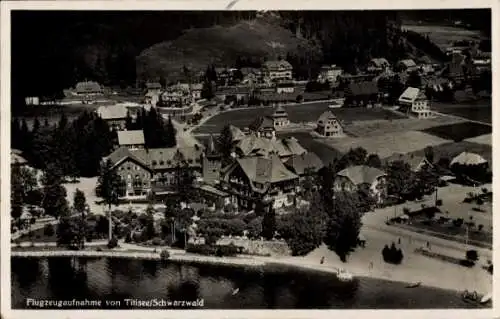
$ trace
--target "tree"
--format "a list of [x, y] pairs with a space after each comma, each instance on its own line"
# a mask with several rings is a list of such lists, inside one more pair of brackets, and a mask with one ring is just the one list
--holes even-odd
[[57, 246], [65, 246], [68, 248], [73, 249], [79, 247], [81, 240], [81, 233], [78, 226], [73, 219], [67, 216], [61, 218], [58, 224], [57, 229]]
[[426, 146], [424, 150], [425, 157], [430, 163], [434, 163], [434, 150], [432, 146]]
[[23, 209], [25, 194], [24, 184], [23, 183], [21, 173], [21, 169], [19, 165], [13, 165], [11, 172], [11, 216], [16, 219], [17, 219], [21, 216]]
[[98, 183], [96, 189], [96, 195], [101, 198], [102, 198], [104, 203], [108, 206], [109, 222], [108, 228], [109, 241], [113, 237], [112, 232], [112, 224], [111, 205], [118, 205], [122, 187], [123, 183], [120, 177], [116, 172], [113, 167], [112, 162], [108, 159], [102, 164], [100, 175], [98, 179]]
[[422, 79], [418, 72], [416, 71], [414, 71], [410, 73], [407, 79], [406, 86], [409, 87], [420, 88], [422, 85]]
[[348, 192], [335, 193], [334, 205], [334, 209], [328, 213], [329, 217], [328, 220], [325, 241], [329, 248], [337, 253], [342, 261], [346, 261], [347, 255], [357, 246], [359, 234], [361, 227], [361, 216], [358, 209], [359, 205], [357, 196]]
[[85, 195], [81, 190], [77, 189], [76, 190], [74, 194], [73, 206], [76, 211], [83, 214], [85, 212], [86, 206], [86, 200]]
[[345, 154], [341, 157], [337, 164], [335, 168], [336, 171], [339, 171], [348, 167], [358, 165], [364, 165], [366, 161], [367, 153], [365, 149], [361, 147], [359, 147], [352, 149], [352, 148]]
[[406, 199], [412, 192], [415, 185], [415, 177], [411, 169], [410, 165], [402, 161], [394, 161], [389, 164], [386, 169], [387, 174], [387, 178], [388, 194], [397, 197], [401, 199]]
[[66, 199], [66, 189], [62, 185], [62, 173], [60, 167], [53, 164], [49, 164], [42, 178], [43, 190], [44, 198], [43, 196], [42, 206], [45, 211], [45, 213], [55, 217], [63, 217], [69, 215], [69, 210], [68, 203]]
[[175, 147], [177, 142], [176, 141], [176, 131], [173, 125], [171, 117], [169, 117], [165, 127], [165, 133], [164, 131], [165, 137], [165, 147]]
[[217, 150], [222, 156], [222, 161], [223, 165], [225, 165], [229, 163], [231, 159], [231, 155], [233, 147], [233, 140], [231, 130], [229, 125], [225, 125], [222, 130], [217, 140], [216, 146]]
[[201, 98], [209, 100], [213, 98], [215, 96], [213, 86], [211, 81], [205, 80], [202, 85], [201, 96]]
[[376, 154], [371, 154], [367, 157], [365, 165], [376, 168], [380, 168], [382, 167], [382, 163], [378, 155]]
[[79, 231], [81, 233], [79, 238], [82, 240], [80, 244], [80, 248], [83, 248], [86, 228], [85, 214], [86, 204], [86, 200], [85, 195], [81, 190], [77, 189], [74, 194], [73, 207], [75, 210], [81, 214], [80, 227]]
[[274, 238], [274, 236], [276, 229], [276, 213], [274, 209], [272, 209], [267, 213], [265, 213], [262, 222], [262, 235], [265, 239], [270, 240]]
[[280, 224], [278, 231], [285, 240], [290, 248], [293, 256], [301, 256], [305, 255], [321, 245], [325, 234], [325, 215], [323, 210], [317, 205], [313, 205], [308, 209], [299, 209], [284, 218]]

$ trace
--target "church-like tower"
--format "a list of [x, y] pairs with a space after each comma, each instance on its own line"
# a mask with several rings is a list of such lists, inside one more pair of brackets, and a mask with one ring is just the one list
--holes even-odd
[[222, 164], [222, 157], [220, 153], [216, 149], [214, 139], [211, 133], [208, 144], [203, 157], [202, 169], [203, 173], [203, 178], [204, 182], [211, 184], [215, 184], [219, 180], [220, 176], [220, 172]]

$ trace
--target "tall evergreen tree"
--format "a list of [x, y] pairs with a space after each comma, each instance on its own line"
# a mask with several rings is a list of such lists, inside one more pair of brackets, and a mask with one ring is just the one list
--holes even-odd
[[172, 120], [170, 116], [165, 126], [165, 133], [164, 131], [165, 137], [165, 147], [175, 147], [177, 143], [176, 140], [176, 130], [172, 122]]
[[222, 130], [217, 140], [216, 146], [217, 150], [222, 156], [222, 160], [224, 165], [228, 164], [231, 160], [231, 155], [233, 148], [233, 142], [231, 130], [229, 125], [225, 125]]
[[11, 216], [16, 219], [20, 217], [22, 213], [23, 209], [24, 201], [24, 189], [20, 166], [14, 165], [11, 170]]
[[43, 196], [42, 206], [44, 209], [46, 214], [56, 217], [67, 216], [69, 212], [68, 204], [66, 198], [66, 190], [62, 184], [62, 175], [61, 168], [56, 165], [58, 164], [49, 164], [46, 169], [42, 179], [43, 189]]
[[274, 238], [274, 236], [276, 229], [276, 213], [274, 209], [271, 209], [270, 211], [264, 214], [262, 222], [262, 235], [265, 239], [270, 240]]
[[102, 164], [100, 175], [98, 179], [98, 183], [96, 189], [96, 195], [103, 199], [104, 204], [108, 205], [109, 227], [109, 240], [111, 240], [113, 236], [112, 231], [112, 224], [111, 205], [119, 205], [119, 199], [122, 192], [123, 187], [123, 183], [121, 179], [114, 169], [111, 161], [107, 160]]

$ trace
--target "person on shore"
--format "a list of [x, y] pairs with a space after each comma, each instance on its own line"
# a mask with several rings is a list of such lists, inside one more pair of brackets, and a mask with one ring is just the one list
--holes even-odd
[[369, 270], [372, 270], [373, 268], [373, 262], [370, 262], [369, 265]]
[[398, 238], [398, 244], [401, 244], [401, 238]]
[[324, 260], [325, 258], [326, 257], [322, 256], [320, 262], [320, 264], [324, 264]]

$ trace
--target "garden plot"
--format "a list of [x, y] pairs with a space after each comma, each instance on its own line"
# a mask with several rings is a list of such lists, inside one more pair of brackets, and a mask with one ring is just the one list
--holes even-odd
[[392, 133], [377, 136], [365, 137], [348, 137], [340, 139], [316, 139], [319, 141], [344, 153], [348, 152], [350, 148], [361, 147], [367, 150], [368, 154], [374, 153], [379, 155], [380, 158], [388, 157], [395, 153], [408, 153], [423, 149], [427, 146], [436, 146], [450, 142], [450, 141], [428, 134], [418, 131], [408, 131], [406, 132], [401, 132], [396, 134]]

